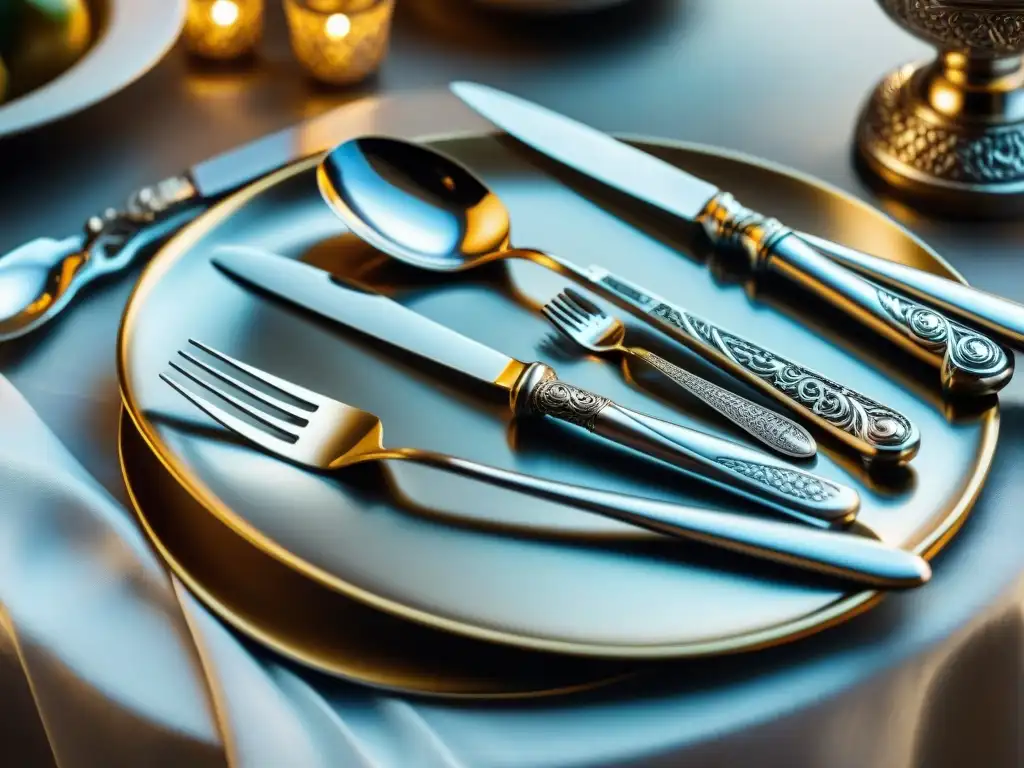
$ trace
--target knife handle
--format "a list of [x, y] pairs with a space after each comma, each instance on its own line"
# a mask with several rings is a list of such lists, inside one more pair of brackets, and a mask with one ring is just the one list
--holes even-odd
[[867, 278], [887, 285], [941, 309], [954, 317], [980, 327], [1009, 346], [1024, 349], [1024, 305], [965, 284], [900, 263], [881, 258], [801, 231], [799, 236], [817, 250], [834, 261], [860, 273]]
[[662, 501], [571, 485], [520, 474], [455, 457], [407, 448], [396, 458], [407, 459], [486, 482], [521, 493], [566, 504], [664, 535], [696, 541], [756, 558], [839, 577], [877, 588], [900, 588], [915, 587], [929, 581], [932, 569], [919, 556], [868, 537], [843, 531], [817, 530], [802, 526], [735, 513], [709, 510]]
[[820, 429], [840, 440], [860, 455], [866, 464], [902, 465], [910, 461], [919, 449], [920, 437], [916, 426], [903, 414], [703, 319], [599, 267], [591, 267], [585, 274], [586, 279], [599, 293], [641, 312], [660, 329], [725, 371], [771, 397]]
[[725, 490], [802, 519], [836, 525], [852, 522], [859, 508], [859, 495], [851, 488], [795, 468], [768, 455], [733, 442], [674, 424], [623, 407], [603, 397], [558, 380], [550, 367], [535, 362], [523, 372], [512, 391], [512, 406], [517, 415], [536, 415], [549, 416], [580, 426], [605, 438], [681, 469]]
[[711, 240], [717, 244], [739, 246], [748, 256], [754, 271], [771, 271], [821, 297], [917, 357], [940, 369], [943, 389], [951, 394], [976, 396], [993, 394], [1007, 384], [1013, 372], [1013, 359], [1001, 346], [977, 331], [952, 321], [933, 309], [867, 280], [837, 264], [817, 251], [779, 222], [742, 206], [730, 194], [722, 193], [711, 200], [698, 218]]

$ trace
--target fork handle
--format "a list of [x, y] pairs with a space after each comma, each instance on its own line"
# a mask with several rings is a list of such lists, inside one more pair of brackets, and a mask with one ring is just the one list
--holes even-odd
[[628, 347], [624, 350], [631, 356], [641, 360], [657, 370], [684, 390], [778, 453], [795, 458], [810, 458], [816, 454], [816, 443], [807, 430], [786, 417], [675, 365], [644, 348]]
[[674, 466], [726, 490], [801, 519], [843, 525], [853, 520], [859, 507], [859, 496], [854, 489], [797, 469], [766, 454], [726, 440], [630, 410], [603, 397], [558, 380], [550, 367], [535, 362], [527, 368], [513, 387], [512, 406], [517, 414], [546, 415], [581, 426], [603, 437]]
[[589, 267], [582, 277], [601, 294], [638, 312], [656, 327], [729, 373], [799, 414], [800, 418], [840, 440], [859, 455], [866, 464], [905, 465], [916, 455], [920, 445], [920, 435], [916, 426], [903, 414], [751, 341], [716, 325], [600, 267]]
[[713, 511], [662, 501], [577, 486], [521, 474], [449, 456], [407, 448], [392, 458], [406, 459], [540, 498], [562, 503], [661, 534], [699, 542], [759, 559], [835, 576], [876, 588], [904, 588], [917, 586], [929, 581], [931, 570], [927, 563], [917, 555], [857, 534], [822, 530], [733, 513]]

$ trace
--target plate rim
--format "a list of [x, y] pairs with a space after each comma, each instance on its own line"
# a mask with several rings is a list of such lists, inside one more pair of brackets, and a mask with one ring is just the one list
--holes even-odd
[[[194, 477], [150, 429], [145, 415], [136, 408], [125, 365], [133, 317], [145, 293], [158, 281], [159, 275], [184, 255], [214, 225], [264, 191], [315, 166], [322, 152], [290, 163], [231, 194], [195, 218], [165, 244], [144, 269], [128, 299], [117, 337], [117, 374], [123, 407], [149, 447], [178, 483], [198, 502], [237, 534], [301, 574], [354, 599], [404, 619], [476, 639], [547, 652], [615, 659], [675, 659], [748, 652], [796, 641], [851, 619], [877, 604], [888, 593], [877, 590], [864, 590], [847, 593], [824, 607], [796, 619], [729, 636], [687, 643], [615, 644], [557, 640], [480, 627], [461, 620], [442, 617], [375, 594], [346, 581], [296, 555], [234, 513], [199, 479]], [[931, 257], [951, 278], [968, 285], [966, 279], [938, 253], [913, 232], [877, 208], [834, 185], [787, 166], [740, 152], [705, 144], [634, 134], [614, 133], [614, 137], [656, 147], [728, 159], [761, 168], [823, 190], [871, 214], [882, 217]], [[959, 532], [974, 506], [990, 470], [998, 438], [1000, 409], [998, 401], [983, 415], [982, 438], [973, 472], [967, 477], [962, 494], [937, 527], [910, 551], [930, 560]], [[509, 136], [505, 132], [469, 130], [422, 135], [413, 140], [428, 143]]]
[[[130, 507], [144, 535], [166, 568], [208, 609], [235, 630], [288, 660], [340, 680], [384, 693], [452, 701], [480, 701], [513, 702], [530, 701], [567, 696], [603, 689], [641, 677], [645, 671], [642, 667], [627, 668], [581, 682], [542, 689], [514, 691], [460, 692], [419, 688], [362, 677], [338, 664], [327, 660], [325, 655], [305, 651], [292, 644], [277, 638], [271, 630], [240, 615], [188, 569], [155, 530], [136, 489], [125, 453], [125, 430], [131, 430], [141, 440], [145, 440], [122, 404], [118, 419], [117, 442], [118, 464]], [[508, 652], [514, 653], [524, 649], [508, 646]], [[623, 661], [611, 659], [607, 663], [621, 665]], [[401, 617], [385, 614], [395, 621], [402, 621]], [[265, 557], [271, 557], [266, 552], [260, 552]], [[345, 595], [338, 595], [344, 599], [352, 599]], [[606, 660], [594, 659], [595, 664]], [[152, 458], [160, 462], [155, 453]], [[370, 606], [365, 606], [369, 610], [377, 610]]]
[[[174, 46], [185, 24], [187, 0], [102, 0], [107, 4], [108, 26], [80, 60], [49, 82], [7, 103], [0, 104], [0, 140], [20, 134], [74, 115], [109, 98], [132, 84], [156, 66]], [[160, 24], [166, 23], [166, 31], [144, 56], [140, 53], [134, 66], [108, 66], [116, 75], [94, 92], [80, 91], [67, 85], [82, 76], [80, 68], [102, 66], [106, 61], [115, 62], [119, 59], [118, 48], [121, 41], [130, 39], [137, 28], [133, 21], [145, 19], [149, 11], [162, 16]], [[34, 104], [54, 99], [62, 92], [80, 95], [55, 110], [39, 109]], [[154, 21], [153, 28], [158, 28]]]

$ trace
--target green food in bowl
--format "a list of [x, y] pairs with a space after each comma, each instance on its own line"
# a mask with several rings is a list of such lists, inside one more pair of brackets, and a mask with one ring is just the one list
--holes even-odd
[[38, 87], [55, 78], [78, 60], [89, 46], [92, 36], [92, 21], [85, 0], [0, 0], [0, 4], [15, 6], [13, 11], [6, 11], [14, 17], [14, 33], [4, 52], [9, 74], [11, 95], [20, 95]]
[[18, 23], [24, 0], [0, 0], [0, 55], [5, 54], [14, 38], [19, 25]]

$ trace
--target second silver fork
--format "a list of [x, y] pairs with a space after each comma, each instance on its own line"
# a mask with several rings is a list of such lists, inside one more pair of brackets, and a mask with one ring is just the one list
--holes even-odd
[[606, 313], [596, 304], [574, 289], [566, 288], [543, 307], [543, 313], [558, 331], [584, 349], [599, 354], [616, 353], [641, 360], [653, 367], [685, 391], [698, 399], [774, 451], [793, 458], [810, 458], [816, 454], [816, 444], [812, 436], [802, 427], [788, 418], [672, 364], [663, 358], [645, 349], [625, 345], [626, 328], [619, 319]]

